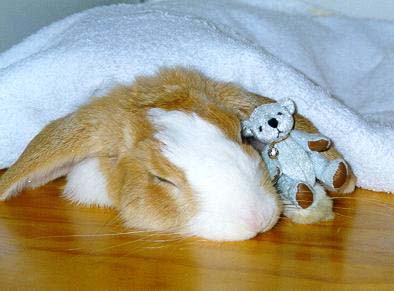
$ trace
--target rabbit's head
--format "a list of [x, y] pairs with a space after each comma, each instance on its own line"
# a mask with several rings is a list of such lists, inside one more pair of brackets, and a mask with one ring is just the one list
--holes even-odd
[[138, 78], [131, 86], [118, 88], [105, 97], [96, 99], [73, 113], [49, 124], [35, 137], [18, 160], [0, 179], [0, 198], [4, 200], [25, 187], [36, 187], [67, 173], [66, 197], [80, 203], [117, 207], [127, 226], [149, 230], [180, 233], [215, 240], [241, 240], [250, 238], [271, 228], [279, 218], [280, 204], [262, 161], [255, 150], [249, 145], [242, 143], [240, 123], [253, 109], [256, 102], [253, 97], [235, 85], [213, 81], [195, 71], [177, 68], [161, 70], [156, 76]]

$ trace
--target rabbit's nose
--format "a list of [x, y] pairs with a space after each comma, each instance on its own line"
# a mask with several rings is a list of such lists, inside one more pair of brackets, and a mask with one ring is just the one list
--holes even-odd
[[277, 128], [278, 124], [278, 120], [274, 118], [272, 118], [268, 120], [268, 125], [272, 127], [273, 128]]
[[247, 215], [243, 215], [242, 217], [242, 221], [248, 230], [252, 232], [256, 232], [257, 233], [261, 231], [263, 224], [262, 218], [263, 220], [263, 218], [258, 215], [257, 211], [252, 211]]

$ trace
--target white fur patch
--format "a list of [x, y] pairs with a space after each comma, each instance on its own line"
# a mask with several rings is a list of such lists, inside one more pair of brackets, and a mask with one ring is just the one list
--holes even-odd
[[91, 158], [83, 161], [77, 164], [67, 176], [67, 184], [64, 190], [64, 193], [66, 197], [79, 204], [95, 205], [102, 206], [111, 206], [112, 204], [107, 191], [107, 181], [100, 168], [99, 160]]
[[227, 138], [219, 128], [201, 118], [196, 113], [188, 114], [178, 111], [166, 111], [159, 109], [151, 109], [149, 114], [158, 131], [155, 137], [163, 143], [162, 152], [166, 158], [185, 172], [188, 181], [191, 185], [199, 207], [198, 213], [189, 223], [189, 233], [213, 240], [239, 240], [251, 238], [259, 232], [267, 230], [276, 222], [279, 210], [274, 194], [264, 190], [260, 185], [262, 173], [258, 165], [260, 160], [252, 158], [243, 151], [241, 146]]

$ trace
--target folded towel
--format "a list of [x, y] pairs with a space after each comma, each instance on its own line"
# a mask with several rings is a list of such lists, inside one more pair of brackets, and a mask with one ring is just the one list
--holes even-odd
[[154, 73], [160, 66], [184, 65], [193, 67], [216, 79], [236, 82], [249, 90], [276, 99], [291, 98], [297, 102], [299, 112], [312, 120], [322, 133], [330, 137], [352, 167], [358, 178], [358, 185], [368, 189], [394, 192], [394, 22], [349, 18], [322, 11], [300, 1], [279, 0], [275, 1], [248, 0], [228, 1], [181, 1], [156, 1], [135, 5], [115, 5], [96, 8], [70, 16], [43, 29], [4, 53], [0, 57], [0, 168], [12, 164], [27, 144], [47, 123], [72, 111], [95, 95], [101, 95], [118, 84], [130, 84], [137, 75]]

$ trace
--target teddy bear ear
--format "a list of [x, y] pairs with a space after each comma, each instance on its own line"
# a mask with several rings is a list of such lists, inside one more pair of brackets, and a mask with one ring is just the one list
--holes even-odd
[[289, 99], [285, 99], [285, 100], [280, 101], [281, 106], [285, 108], [290, 114], [294, 114], [295, 112], [295, 104], [293, 100]]
[[251, 127], [251, 122], [248, 120], [244, 120], [246, 121], [242, 121], [241, 126], [242, 124], [242, 136], [246, 137], [250, 137], [253, 136], [253, 133], [251, 129], [252, 125]]

